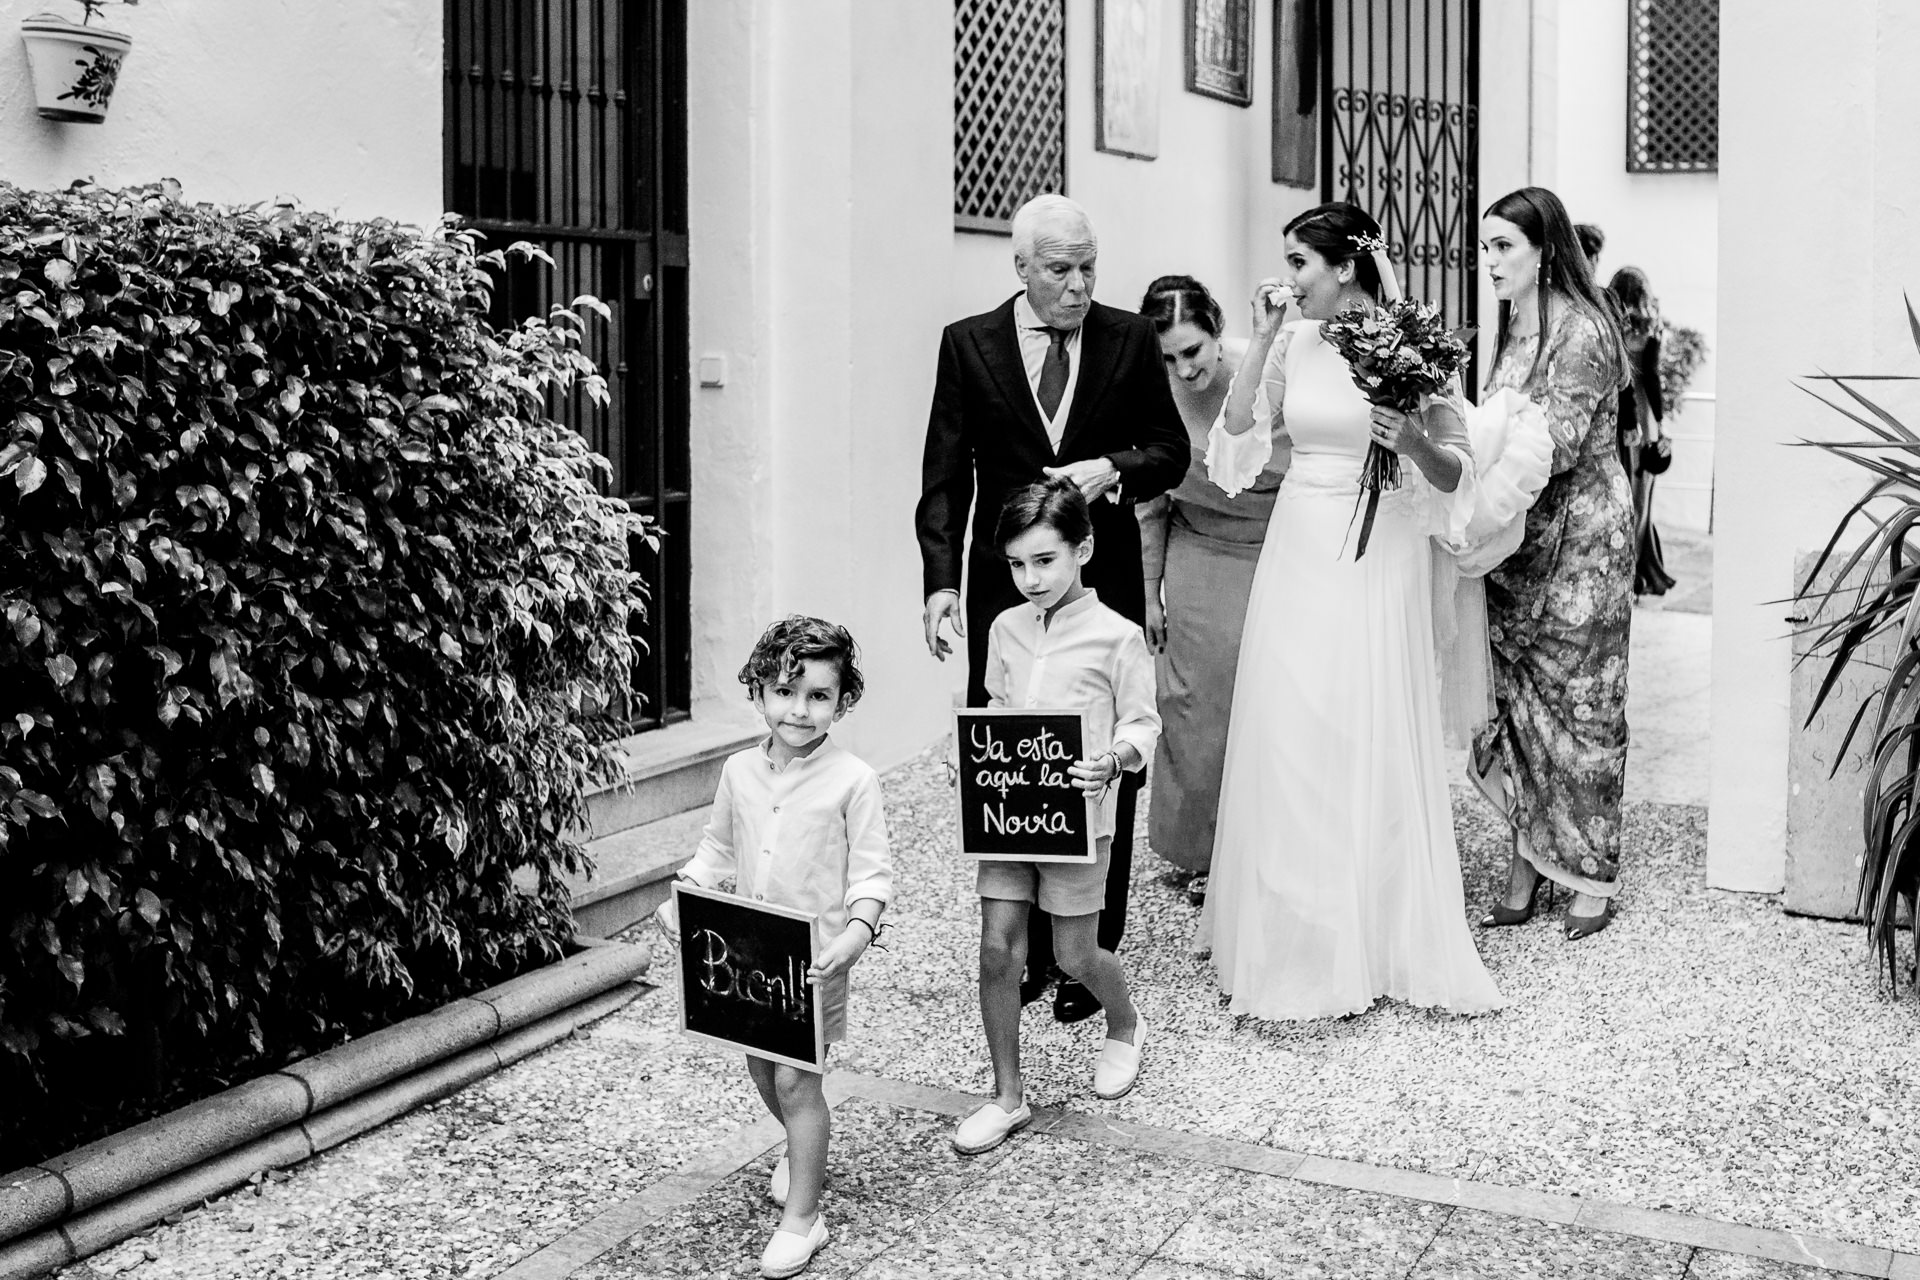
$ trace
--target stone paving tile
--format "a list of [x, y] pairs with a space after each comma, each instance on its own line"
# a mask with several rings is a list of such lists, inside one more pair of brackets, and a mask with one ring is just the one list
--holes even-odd
[[1145, 1263], [1138, 1271], [1134, 1272], [1131, 1280], [1220, 1280], [1235, 1273], [1201, 1266], [1158, 1259], [1153, 1259]]
[[1476, 1280], [1682, 1280], [1693, 1251], [1689, 1247], [1520, 1218], [1504, 1217], [1461, 1208], [1455, 1211], [1408, 1276], [1408, 1280], [1453, 1280], [1468, 1276]]
[[905, 1268], [907, 1274], [949, 1275], [1023, 1275], [1102, 1276], [1130, 1274], [1202, 1205], [1238, 1176], [1230, 1171], [1142, 1152], [1044, 1136], [1018, 1139], [1007, 1158], [990, 1176], [975, 1182], [937, 1213], [921, 1220], [913, 1239], [886, 1251], [879, 1274]]
[[[806, 1274], [810, 1277], [851, 1276], [885, 1249], [920, 1232], [919, 1224], [967, 1187], [989, 1178], [1026, 1138], [973, 1159], [956, 1155], [950, 1144], [951, 1121], [940, 1116], [852, 1099], [834, 1109], [825, 1205], [831, 1244]], [[765, 1196], [769, 1177], [782, 1149], [775, 1148], [690, 1203], [647, 1225], [630, 1239], [574, 1273], [574, 1280], [675, 1280], [688, 1276], [753, 1276], [759, 1253], [779, 1225], [780, 1213]]]
[[1239, 1173], [1173, 1234], [1155, 1256], [1169, 1262], [1210, 1267], [1230, 1274], [1304, 1280], [1401, 1280], [1455, 1211], [1447, 1207], [1362, 1192], [1320, 1187], [1267, 1175]]
[[1844, 1273], [1741, 1255], [1701, 1249], [1697, 1251], [1686, 1274], [1686, 1280], [1865, 1280], [1857, 1273]]

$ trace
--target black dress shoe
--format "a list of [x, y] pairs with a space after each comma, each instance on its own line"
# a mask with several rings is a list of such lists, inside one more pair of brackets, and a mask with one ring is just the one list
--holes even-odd
[[1045, 971], [1035, 974], [1030, 971], [1022, 979], [1019, 985], [1020, 1000], [1023, 1007], [1039, 999], [1046, 991], [1052, 980], [1051, 975]]
[[1064, 979], [1058, 983], [1054, 997], [1053, 1010], [1055, 1019], [1062, 1023], [1073, 1023], [1087, 1019], [1100, 1010], [1101, 1005], [1088, 989], [1078, 982]]

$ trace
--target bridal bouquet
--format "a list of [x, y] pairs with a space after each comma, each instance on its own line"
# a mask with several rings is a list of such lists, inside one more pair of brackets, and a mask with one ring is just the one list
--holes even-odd
[[[1353, 307], [1321, 325], [1321, 336], [1347, 361], [1355, 383], [1371, 403], [1412, 414], [1427, 398], [1449, 385], [1466, 364], [1472, 327], [1448, 329], [1437, 307], [1407, 299], [1396, 298], [1376, 307]], [[1360, 483], [1366, 507], [1356, 550], [1356, 560], [1364, 555], [1382, 490], [1397, 488], [1400, 480], [1398, 455], [1371, 441]]]

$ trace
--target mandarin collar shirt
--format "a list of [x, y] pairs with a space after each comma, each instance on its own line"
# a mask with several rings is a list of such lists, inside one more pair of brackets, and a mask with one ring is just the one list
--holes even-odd
[[1052, 329], [1037, 315], [1024, 291], [1015, 296], [1013, 310], [1025, 372], [1036, 410], [1044, 426], [1053, 451], [1058, 454], [1074, 398], [1079, 370], [1084, 322], [1069, 331], [1064, 343], [1068, 360], [1068, 379], [1053, 419], [1049, 419], [1039, 401], [1039, 387], [1044, 364], [1052, 342]]
[[[1136, 771], [1152, 756], [1162, 726], [1156, 703], [1154, 658], [1148, 652], [1140, 626], [1101, 604], [1093, 590], [1057, 610], [1049, 626], [1040, 607], [1025, 603], [1006, 610], [992, 623], [984, 678], [991, 706], [1022, 709], [1077, 710], [1086, 714], [1085, 758], [1091, 760], [1124, 742], [1137, 751]], [[1102, 794], [1095, 824], [1096, 837], [1113, 835], [1118, 786]]]
[[781, 767], [772, 762], [766, 741], [732, 755], [724, 764], [709, 821], [695, 854], [680, 874], [702, 887], [716, 889], [732, 878], [738, 896], [814, 914], [816, 940], [823, 946], [847, 927], [852, 904], [867, 897], [890, 904], [893, 894], [890, 854], [880, 784], [873, 768], [828, 738], [812, 752]]

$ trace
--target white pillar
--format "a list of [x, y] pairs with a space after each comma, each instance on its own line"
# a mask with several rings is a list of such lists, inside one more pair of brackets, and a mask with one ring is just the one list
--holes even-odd
[[[1790, 648], [1786, 635], [1795, 554], [1822, 546], [1840, 515], [1866, 486], [1867, 472], [1789, 443], [1801, 438], [1858, 439], [1861, 431], [1794, 388], [1795, 377], [1812, 374], [1916, 371], [1900, 291], [1920, 285], [1920, 244], [1913, 211], [1920, 198], [1920, 159], [1912, 155], [1912, 120], [1920, 102], [1910, 69], [1920, 57], [1920, 17], [1905, 0], [1830, 0], [1813, 23], [1797, 0], [1744, 0], [1721, 8], [1719, 381], [1709, 883], [1723, 888], [1776, 892], [1784, 879]], [[1877, 390], [1898, 402], [1899, 390], [1882, 383]]]

